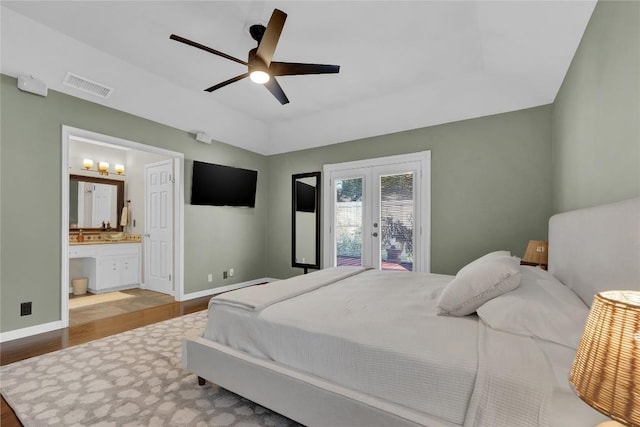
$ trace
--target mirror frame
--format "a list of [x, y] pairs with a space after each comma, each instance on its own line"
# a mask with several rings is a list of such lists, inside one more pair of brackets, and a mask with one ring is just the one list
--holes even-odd
[[[292, 174], [292, 225], [291, 244], [292, 250], [291, 255], [292, 267], [303, 268], [305, 274], [307, 273], [309, 268], [314, 269], [320, 269], [320, 212], [321, 175], [321, 172], [308, 172], [310, 173]], [[296, 190], [296, 180], [302, 178], [307, 178], [310, 177], [316, 177], [316, 188], [315, 201], [316, 205], [315, 220], [315, 248], [316, 254], [314, 263], [300, 263], [296, 262], [296, 207], [297, 203]]]
[[[124, 181], [111, 179], [71, 174], [69, 177], [69, 182], [77, 181], [90, 182], [111, 185], [115, 185], [117, 189], [117, 211], [116, 215], [117, 221], [117, 225], [111, 227], [111, 230], [123, 231], [124, 227], [120, 225], [122, 208], [124, 207]], [[69, 227], [69, 231], [78, 231], [81, 229], [85, 232], [98, 231], [102, 231], [102, 228], [98, 227]]]

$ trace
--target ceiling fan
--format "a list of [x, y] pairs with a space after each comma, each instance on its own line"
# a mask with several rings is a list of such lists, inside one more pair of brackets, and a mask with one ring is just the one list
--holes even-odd
[[205, 89], [205, 91], [211, 92], [248, 77], [256, 83], [263, 84], [278, 100], [283, 105], [290, 102], [275, 78], [277, 76], [315, 74], [338, 73], [341, 67], [337, 65], [313, 64], [272, 61], [272, 57], [276, 49], [287, 15], [279, 9], [275, 9], [266, 27], [260, 24], [252, 25], [249, 30], [253, 39], [257, 41], [258, 46], [250, 50], [246, 62], [237, 58], [174, 34], [170, 35], [170, 39], [192, 46], [244, 65], [248, 67], [247, 72]]

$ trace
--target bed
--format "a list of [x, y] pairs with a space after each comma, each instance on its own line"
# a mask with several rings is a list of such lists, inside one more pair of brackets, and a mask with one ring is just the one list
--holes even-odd
[[356, 267], [329, 268], [303, 276], [233, 291], [213, 297], [209, 305], [209, 321], [201, 336], [183, 340], [183, 366], [191, 372], [308, 426], [575, 426], [594, 425], [605, 418], [580, 401], [570, 389], [567, 378], [593, 294], [604, 289], [640, 289], [640, 198], [617, 203], [554, 215], [549, 222], [549, 271], [522, 265], [505, 251], [492, 252], [464, 267], [456, 276], [402, 272], [388, 272]]

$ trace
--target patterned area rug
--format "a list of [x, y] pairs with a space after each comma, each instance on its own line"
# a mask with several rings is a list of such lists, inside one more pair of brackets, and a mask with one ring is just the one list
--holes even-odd
[[68, 426], [199, 426], [275, 427], [298, 426], [295, 422], [228, 391], [208, 382], [202, 387], [198, 386], [196, 376], [182, 369], [180, 356], [182, 336], [197, 334], [204, 328], [207, 310], [173, 319], [1, 367], [0, 372], [0, 391], [25, 426], [63, 425]]

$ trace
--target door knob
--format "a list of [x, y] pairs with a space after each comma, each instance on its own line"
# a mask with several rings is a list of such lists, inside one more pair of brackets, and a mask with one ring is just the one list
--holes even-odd
[[379, 235], [377, 234], [379, 233], [376, 232], [372, 233], [373, 238], [374, 237], [377, 237]]

